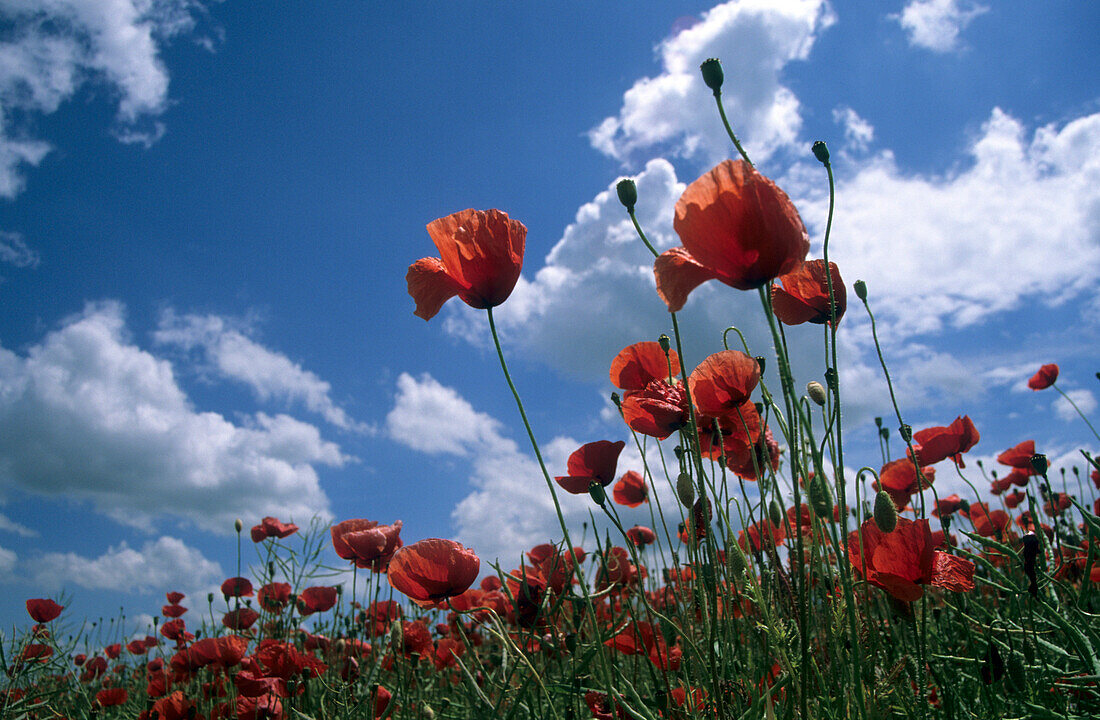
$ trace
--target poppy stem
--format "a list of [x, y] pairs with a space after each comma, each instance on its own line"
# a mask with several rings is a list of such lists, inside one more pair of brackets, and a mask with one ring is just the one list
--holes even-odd
[[648, 250], [652, 253], [655, 258], [659, 256], [659, 254], [648, 240], [637, 219], [633, 209], [629, 209], [628, 214], [640, 238], [643, 242]]
[[720, 115], [722, 121], [726, 131], [741, 156], [750, 166], [755, 167], [733, 131], [729, 122], [722, 103], [720, 91], [715, 91], [714, 96]]
[[1051, 384], [1074, 409], [1097, 438], [1100, 439], [1100, 434], [1069, 395], [1066, 393], [1056, 384]]

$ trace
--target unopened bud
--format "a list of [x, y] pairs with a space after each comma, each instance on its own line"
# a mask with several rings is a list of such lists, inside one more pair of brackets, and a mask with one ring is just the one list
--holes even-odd
[[238, 518], [235, 521], [234, 526], [235, 530], [239, 535], [243, 528], [243, 524], [242, 520]]
[[829, 151], [825, 142], [820, 140], [813, 143], [812, 147], [812, 151], [816, 159], [824, 165], [829, 165], [830, 159]]
[[214, 599], [214, 594], [213, 592], [209, 592], [207, 596], [208, 602], [208, 604], [212, 604]]
[[637, 199], [637, 189], [635, 181], [628, 178], [624, 178], [617, 183], [616, 188], [619, 200], [629, 213], [633, 213]]
[[820, 382], [814, 381], [810, 381], [806, 387], [807, 394], [813, 402], [823, 407], [826, 403], [827, 399], [827, 394], [825, 388]]
[[663, 351], [667, 354], [670, 350], [670, 340], [669, 335], [663, 334], [658, 337], [658, 342]]
[[611, 392], [611, 399], [613, 403], [617, 408], [621, 409], [621, 396], [616, 392]]
[[808, 490], [810, 505], [816, 515], [820, 518], [824, 518], [828, 519], [832, 513], [832, 498], [824, 477], [820, 475], [816, 475], [811, 479]]
[[716, 96], [720, 94], [721, 88], [724, 81], [724, 73], [720, 61], [716, 58], [709, 58], [702, 63], [700, 68], [704, 82], [714, 93]]
[[874, 418], [875, 423], [878, 428], [882, 428], [883, 424], [883, 420], [880, 416]]
[[689, 509], [693, 506], [695, 498], [695, 491], [692, 477], [686, 473], [680, 473], [677, 478], [676, 487], [677, 496], [684, 507]]
[[769, 505], [769, 518], [773, 526], [780, 527], [782, 524], [783, 516], [782, 509], [777, 500], [773, 499]]
[[904, 441], [908, 443], [912, 440], [912, 429], [910, 425], [903, 423], [898, 427], [899, 434]]
[[873, 515], [874, 521], [876, 525], [882, 532], [887, 533], [893, 532], [897, 525], [898, 519], [897, 509], [892, 498], [885, 490], [880, 490], [876, 496], [875, 501]]
[[830, 367], [826, 369], [824, 376], [828, 387], [833, 390], [836, 390], [838, 386], [838, 375], [835, 368]]
[[735, 579], [740, 577], [748, 567], [748, 561], [743, 551], [740, 546], [732, 536], [727, 537], [725, 551], [726, 549], [726, 560], [731, 576]]
[[867, 295], [867, 290], [865, 282], [861, 280], [856, 280], [853, 286], [856, 294], [858, 298], [862, 301], [866, 301]]

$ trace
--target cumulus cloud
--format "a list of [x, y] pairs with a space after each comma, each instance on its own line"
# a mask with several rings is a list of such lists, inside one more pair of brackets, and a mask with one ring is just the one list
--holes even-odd
[[124, 142], [152, 143], [163, 131], [163, 126], [152, 120], [167, 107], [169, 76], [159, 54], [169, 38], [192, 31], [205, 6], [198, 0], [7, 0], [0, 8], [3, 30], [0, 34], [0, 197], [13, 198], [23, 189], [25, 166], [37, 166], [51, 149], [49, 143], [30, 137], [26, 127], [36, 116], [52, 114], [85, 83], [104, 84], [118, 99], [115, 134]]
[[655, 147], [672, 154], [713, 160], [726, 157], [730, 151], [727, 137], [714, 131], [717, 120], [711, 93], [700, 78], [699, 65], [709, 57], [721, 58], [727, 73], [737, 78], [722, 89], [727, 113], [738, 120], [740, 139], [752, 148], [754, 160], [763, 161], [779, 148], [795, 142], [802, 122], [799, 102], [792, 91], [781, 83], [782, 70], [790, 61], [807, 59], [818, 34], [836, 20], [825, 0], [735, 0], [708, 10], [700, 21], [665, 40], [656, 48], [663, 68], [659, 76], [640, 79], [625, 93], [619, 114], [607, 118], [589, 132], [590, 141], [597, 150], [627, 164], [639, 150]]
[[853, 150], [861, 151], [866, 149], [873, 140], [874, 136], [874, 129], [872, 124], [862, 117], [853, 109], [849, 107], [839, 107], [833, 110], [833, 120], [843, 128], [844, 136], [847, 146]]
[[906, 32], [910, 45], [941, 53], [951, 52], [960, 48], [960, 34], [975, 18], [988, 11], [989, 7], [973, 3], [966, 3], [959, 0], [912, 0], [904, 8], [900, 14], [890, 15], [891, 19], [897, 20]]
[[176, 516], [212, 532], [230, 532], [234, 519], [275, 515], [283, 519], [329, 516], [327, 498], [319, 484], [316, 466], [341, 466], [350, 460], [334, 443], [324, 441], [316, 427], [288, 416], [256, 413], [235, 424], [218, 413], [197, 411], [179, 386], [170, 363], [133, 344], [126, 335], [123, 308], [117, 302], [92, 303], [22, 355], [0, 347], [0, 484], [30, 493], [90, 502], [95, 509], [124, 524], [148, 529], [156, 516]]
[[[1041, 126], [1029, 139], [1022, 122], [995, 108], [969, 147], [969, 164], [942, 177], [913, 175], [899, 169], [890, 151], [883, 152], [840, 173], [831, 254], [847, 280], [866, 278], [875, 314], [885, 321], [884, 331], [891, 342], [948, 327], [969, 327], [995, 314], [1018, 307], [1026, 300], [1054, 306], [1074, 297], [1094, 298], [1100, 258], [1100, 113], [1082, 117], [1061, 126]], [[807, 223], [821, 234], [827, 211], [827, 198], [817, 177], [803, 183], [794, 171], [786, 184]]]
[[97, 557], [86, 557], [73, 552], [63, 553], [47, 553], [33, 559], [27, 581], [51, 593], [74, 585], [90, 590], [109, 590], [121, 592], [160, 592], [166, 589], [191, 588], [220, 580], [225, 576], [219, 564], [206, 558], [200, 551], [187, 545], [177, 538], [162, 536], [156, 540], [144, 543], [139, 550], [131, 548], [125, 541], [109, 548], [105, 553]]
[[343, 429], [366, 433], [372, 431], [368, 425], [354, 421], [331, 399], [331, 385], [282, 354], [268, 349], [248, 336], [244, 328], [238, 328], [224, 318], [213, 315], [187, 315], [180, 317], [170, 310], [163, 313], [153, 337], [158, 344], [175, 346], [187, 351], [198, 350], [203, 353], [206, 364], [218, 375], [246, 383], [262, 402], [273, 399], [291, 402], [300, 402], [309, 410], [320, 415], [328, 422]]
[[1080, 421], [1078, 410], [1087, 417], [1097, 409], [1097, 400], [1091, 391], [1084, 389], [1068, 390], [1063, 397], [1058, 397], [1054, 403], [1054, 408], [1059, 418], [1067, 422]]

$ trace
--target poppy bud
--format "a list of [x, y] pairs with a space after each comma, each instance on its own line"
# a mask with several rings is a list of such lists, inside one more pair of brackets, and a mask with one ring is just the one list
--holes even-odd
[[877, 427], [881, 429], [883, 425], [883, 421], [882, 417], [875, 417], [874, 420]]
[[838, 386], [838, 375], [835, 368], [830, 367], [825, 370], [824, 377], [825, 377], [827, 386], [831, 389], [835, 390]]
[[880, 435], [883, 440], [888, 440], [889, 438], [889, 430], [886, 428], [880, 428]]
[[670, 338], [665, 334], [661, 334], [658, 339], [658, 342], [662, 350], [667, 354], [670, 350]]
[[855, 292], [858, 298], [862, 301], [866, 301], [867, 294], [867, 290], [865, 282], [861, 280], [856, 280], [853, 286]]
[[755, 356], [754, 358], [758, 365], [761, 378], [764, 374], [766, 365], [766, 358], [763, 356]]
[[807, 394], [813, 402], [822, 407], [826, 404], [827, 396], [826, 390], [820, 382], [815, 381], [811, 381], [806, 385]]
[[829, 165], [830, 159], [829, 151], [825, 142], [823, 141], [815, 141], [812, 146], [812, 151], [816, 159], [824, 165]]
[[208, 605], [212, 603], [214, 599], [214, 594], [213, 592], [209, 592], [207, 596], [208, 601]]
[[1033, 454], [1030, 459], [1030, 466], [1039, 474], [1045, 476], [1049, 465], [1047, 458], [1044, 454]]
[[606, 493], [602, 485], [598, 482], [594, 482], [589, 484], [588, 493], [596, 503], [602, 507], [606, 501]]
[[614, 405], [621, 410], [621, 396], [616, 392], [611, 392], [611, 399]]
[[740, 546], [732, 536], [727, 538], [726, 547], [726, 558], [729, 570], [734, 579], [739, 578], [745, 571], [748, 567], [748, 561]]
[[694, 504], [695, 496], [694, 485], [691, 476], [686, 473], [680, 473], [677, 478], [676, 489], [679, 500], [685, 508], [691, 508]]
[[700, 68], [704, 82], [714, 93], [715, 96], [720, 95], [722, 85], [724, 81], [724, 73], [720, 61], [716, 58], [709, 58], [702, 63]]
[[959, 500], [958, 504], [961, 512], [968, 515], [970, 510], [970, 506], [969, 501], [964, 498]]
[[909, 442], [912, 440], [912, 428], [908, 424], [902, 423], [898, 429], [900, 435], [904, 441]]
[[628, 178], [624, 178], [617, 183], [616, 189], [619, 200], [629, 213], [633, 213], [637, 199], [637, 189], [635, 181]]
[[880, 490], [876, 496], [873, 514], [874, 521], [877, 527], [884, 533], [889, 533], [893, 532], [897, 525], [898, 520], [897, 509], [892, 498], [885, 490]]
[[783, 514], [782, 509], [777, 500], [773, 499], [769, 505], [769, 518], [772, 524], [777, 527], [781, 526], [783, 518]]
[[235, 529], [238, 534], [242, 531], [243, 527], [243, 523], [241, 519], [237, 517], [234, 524]]
[[827, 518], [831, 516], [832, 512], [832, 499], [824, 477], [816, 474], [815, 477], [811, 479], [808, 490], [810, 505], [816, 515], [820, 518]]

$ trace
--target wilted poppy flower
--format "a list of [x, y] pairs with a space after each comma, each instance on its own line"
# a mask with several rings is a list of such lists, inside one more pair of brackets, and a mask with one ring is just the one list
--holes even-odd
[[894, 532], [884, 533], [872, 519], [866, 521], [859, 530], [853, 531], [849, 537], [849, 557], [852, 567], [869, 582], [885, 590], [895, 598], [907, 602], [918, 600], [924, 594], [921, 585], [929, 584], [957, 592], [973, 590], [974, 563], [937, 550], [927, 519], [913, 521], [899, 517]]
[[1059, 373], [1059, 366], [1056, 364], [1045, 364], [1028, 380], [1028, 387], [1034, 390], [1039, 390], [1047, 388], [1053, 385], [1057, 380]]
[[28, 613], [33, 620], [38, 623], [45, 623], [56, 619], [64, 608], [50, 599], [28, 599], [26, 602], [26, 608]]
[[430, 538], [401, 548], [394, 555], [389, 564], [389, 580], [391, 585], [422, 607], [434, 607], [440, 601], [463, 592], [475, 581], [480, 569], [480, 559], [473, 551], [454, 541], [444, 539]]
[[100, 706], [105, 707], [120, 705], [125, 703], [128, 699], [128, 693], [125, 688], [109, 688], [101, 690], [96, 693], [96, 701]]
[[633, 544], [637, 546], [643, 546], [653, 544], [656, 540], [656, 535], [652, 529], [639, 525], [628, 530], [626, 534]]
[[513, 290], [521, 272], [527, 228], [500, 210], [479, 211], [468, 209], [433, 221], [427, 225], [427, 230], [442, 258], [422, 258], [410, 266], [406, 278], [408, 291], [416, 303], [415, 315], [427, 320], [435, 316], [445, 302], [456, 295], [473, 308], [486, 309], [502, 304]]
[[567, 462], [567, 476], [559, 476], [554, 479], [563, 489], [572, 494], [582, 494], [588, 492], [589, 486], [594, 483], [605, 487], [614, 481], [618, 458], [625, 445], [624, 441], [614, 442], [604, 440], [587, 443], [572, 453]]
[[[793, 270], [779, 277], [777, 281], [783, 285], [774, 284], [771, 289], [772, 308], [776, 317], [786, 325], [796, 325], [805, 323], [828, 324], [831, 320], [829, 289], [824, 260], [808, 260]], [[829, 262], [829, 273], [831, 277], [836, 321], [840, 321], [846, 310], [846, 290], [835, 262]]]
[[630, 507], [636, 507], [648, 501], [648, 488], [643, 477], [638, 472], [631, 470], [624, 474], [613, 487], [613, 497], [616, 503]]
[[809, 249], [808, 235], [797, 211], [785, 193], [743, 160], [726, 160], [690, 184], [676, 204], [674, 226], [684, 246], [668, 250], [656, 259], [654, 269], [658, 293], [672, 313], [682, 308], [692, 290], [705, 281], [715, 279], [742, 291], [759, 288], [778, 276], [793, 270], [803, 261]]
[[1034, 440], [1027, 440], [1003, 452], [997, 457], [997, 461], [1001, 464], [1021, 469], [1027, 471], [1031, 471], [1031, 459], [1035, 452], [1035, 444]]
[[370, 569], [375, 572], [385, 572], [388, 564], [394, 553], [403, 544], [399, 536], [403, 521], [397, 520], [391, 525], [380, 525], [378, 522], [364, 519], [351, 519], [334, 525], [331, 529], [332, 542], [337, 555], [344, 559], [354, 561], [357, 567]]
[[221, 586], [221, 591], [224, 597], [249, 597], [253, 596], [253, 588], [251, 582], [247, 578], [239, 577], [233, 577], [224, 581]]
[[335, 605], [338, 593], [335, 587], [325, 586], [308, 587], [299, 594], [297, 605], [299, 611], [302, 616], [329, 610]]
[[979, 441], [980, 436], [969, 416], [960, 416], [947, 427], [939, 426], [917, 431], [913, 436], [913, 441], [919, 446], [915, 448], [917, 461], [924, 467], [968, 451]]

